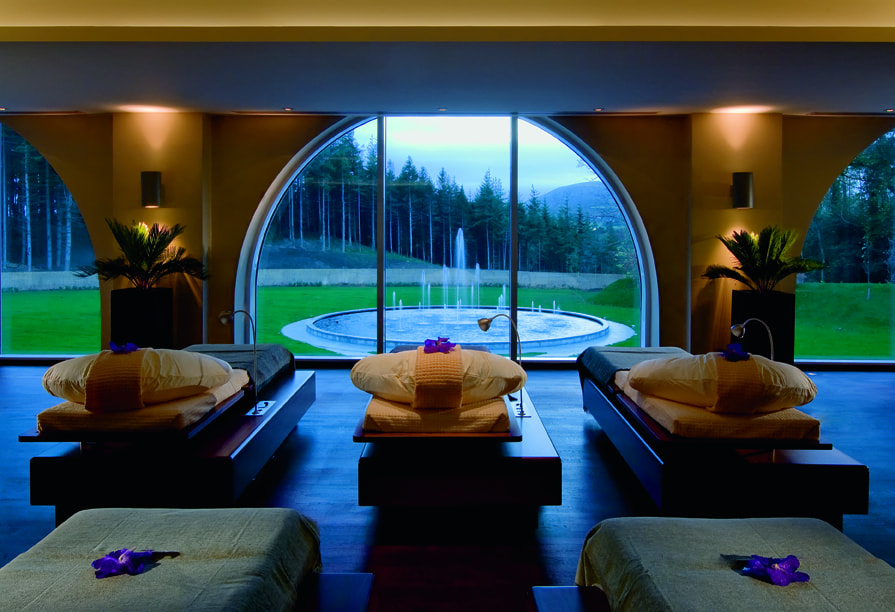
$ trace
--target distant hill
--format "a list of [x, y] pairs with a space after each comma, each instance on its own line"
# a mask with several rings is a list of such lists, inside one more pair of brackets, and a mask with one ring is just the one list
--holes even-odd
[[541, 197], [552, 214], [556, 214], [568, 202], [570, 211], [573, 215], [577, 213], [579, 206], [588, 217], [621, 216], [617, 204], [603, 183], [594, 181], [574, 184], [556, 188]]

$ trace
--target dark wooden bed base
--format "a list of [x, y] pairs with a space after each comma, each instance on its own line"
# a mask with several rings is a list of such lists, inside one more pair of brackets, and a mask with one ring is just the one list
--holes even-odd
[[464, 511], [463, 516], [476, 516], [489, 511], [499, 516], [521, 518], [524, 525], [537, 527], [539, 508], [545, 505], [562, 505], [562, 465], [561, 460], [527, 392], [522, 389], [528, 418], [510, 417], [514, 422], [513, 437], [502, 434], [498, 437], [409, 435], [405, 437], [366, 440], [358, 464], [358, 505], [376, 506], [391, 512], [409, 510], [410, 514], [430, 523], [433, 512], [442, 509], [455, 516], [458, 508], [476, 508], [476, 515]]
[[803, 441], [753, 440], [747, 441], [691, 440], [670, 435], [621, 392], [604, 389], [593, 380], [582, 373], [581, 381], [584, 410], [593, 416], [663, 514], [681, 516], [727, 517], [774, 516], [801, 516], [822, 518], [841, 529], [843, 514], [867, 514], [869, 500], [869, 469], [825, 442], [807, 443]]
[[[263, 416], [247, 416], [253, 404], [252, 394], [245, 394], [220, 415], [191, 437], [179, 440], [166, 439], [161, 442], [141, 440], [54, 443], [50, 448], [31, 459], [31, 505], [54, 505], [57, 524], [78, 510], [93, 507], [225, 507], [233, 504], [286, 438], [316, 398], [314, 372], [291, 370], [277, 376], [260, 392], [258, 399], [275, 402]], [[27, 441], [44, 441], [39, 437]]]

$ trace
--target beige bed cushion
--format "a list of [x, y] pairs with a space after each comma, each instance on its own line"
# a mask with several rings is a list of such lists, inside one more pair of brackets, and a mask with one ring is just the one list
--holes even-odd
[[86, 410], [83, 404], [67, 401], [40, 412], [37, 417], [37, 428], [40, 433], [61, 432], [165, 432], [178, 431], [200, 420], [219, 403], [240, 391], [249, 381], [248, 372], [240, 369], [232, 369], [226, 382], [204, 392], [188, 397], [150, 405], [138, 410], [123, 412], [94, 413]]
[[680, 356], [648, 360], [632, 366], [628, 375], [628, 385], [645, 394], [695, 406], [701, 406], [715, 412], [742, 414], [769, 412], [803, 405], [813, 400], [816, 394], [816, 385], [800, 370], [793, 365], [772, 361], [759, 355], [752, 355], [749, 359], [735, 362], [727, 361], [720, 353]]
[[[153, 404], [198, 394], [226, 383], [229, 379], [232, 368], [227, 362], [205, 354], [178, 350], [145, 348], [138, 351], [143, 354], [140, 382], [143, 404]], [[43, 375], [43, 387], [52, 395], [76, 403], [85, 404], [88, 377], [99, 355], [108, 355], [110, 350], [97, 354], [87, 355], [63, 361], [51, 366]]]
[[671, 434], [689, 438], [732, 439], [764, 439], [819, 440], [820, 422], [794, 407], [773, 412], [750, 415], [716, 413], [703, 408], [648, 395], [630, 387], [628, 371], [619, 371], [615, 378], [616, 384], [645, 412]]
[[[600, 586], [607, 595], [611, 609], [619, 612], [636, 611], [684, 610], [696, 612], [779, 610], [833, 610], [862, 612], [895, 610], [895, 570], [884, 561], [874, 556], [832, 526], [818, 519], [802, 518], [718, 519], [624, 517], [603, 520], [588, 535], [582, 549], [575, 580], [579, 586]], [[800, 570], [809, 575], [810, 581], [781, 587], [738, 574], [722, 559], [721, 554], [749, 556], [753, 554], [778, 558], [793, 554], [800, 560]]]
[[[0, 610], [121, 610], [294, 611], [305, 577], [320, 569], [319, 531], [312, 521], [292, 509], [277, 508], [193, 509], [90, 509], [75, 514], [29, 550], [18, 556], [0, 570]], [[96, 579], [90, 562], [120, 548], [179, 552], [177, 557], [162, 557], [154, 567], [140, 574]]]
[[396, 402], [373, 396], [368, 405], [364, 417], [363, 428], [365, 432], [396, 433], [503, 433], [509, 430], [509, 414], [504, 398], [492, 398], [464, 405], [458, 408], [441, 410], [421, 409], [413, 409], [409, 403]]
[[[368, 356], [357, 362], [351, 371], [351, 379], [354, 385], [360, 389], [386, 400], [409, 404], [414, 401], [416, 388], [417, 353], [416, 349], [394, 353], [386, 353]], [[521, 389], [526, 381], [526, 373], [518, 364], [504, 357], [487, 352], [463, 349], [461, 353], [462, 369], [462, 404], [468, 404], [498, 397]]]

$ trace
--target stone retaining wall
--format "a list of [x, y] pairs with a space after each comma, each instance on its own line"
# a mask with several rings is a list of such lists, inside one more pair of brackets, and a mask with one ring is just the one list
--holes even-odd
[[[376, 269], [365, 269], [267, 269], [259, 271], [258, 286], [322, 285], [376, 286]], [[572, 274], [537, 272], [518, 272], [519, 286], [539, 288], [569, 288], [583, 290], [598, 290], [625, 276], [617, 274]], [[442, 269], [435, 268], [426, 270], [414, 269], [387, 269], [387, 280], [388, 284], [419, 286], [424, 282], [433, 286], [441, 286], [444, 282]], [[496, 286], [508, 284], [509, 278], [508, 272], [504, 270], [484, 270], [479, 272], [480, 284]], [[465, 285], [469, 285], [475, 273], [468, 269]], [[450, 270], [450, 284], [456, 284], [454, 271]]]

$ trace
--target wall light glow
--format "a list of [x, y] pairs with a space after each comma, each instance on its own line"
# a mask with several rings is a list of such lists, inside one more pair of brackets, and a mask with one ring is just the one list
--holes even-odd
[[[155, 153], [162, 151], [168, 145], [166, 144], [174, 131], [178, 123], [178, 118], [169, 113], [158, 113], [150, 114], [144, 113], [135, 119], [148, 149]], [[147, 162], [157, 163], [157, 160], [154, 159]]]

